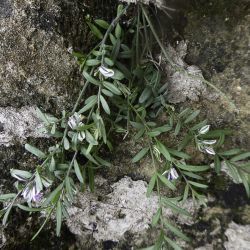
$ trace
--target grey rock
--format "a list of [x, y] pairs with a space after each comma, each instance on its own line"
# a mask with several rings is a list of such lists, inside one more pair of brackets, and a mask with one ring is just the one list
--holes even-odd
[[[97, 245], [102, 242], [109, 241], [120, 243], [126, 242], [126, 235], [132, 235], [129, 244], [130, 245], [137, 248], [152, 243], [152, 239], [158, 231], [152, 232], [150, 228], [151, 221], [153, 216], [156, 212], [158, 207], [158, 197], [154, 192], [149, 198], [146, 196], [147, 188], [147, 183], [144, 181], [133, 181], [130, 177], [125, 177], [111, 186], [111, 192], [109, 191], [103, 193], [106, 188], [107, 191], [107, 180], [99, 177], [96, 184], [98, 188], [96, 190], [94, 194], [89, 192], [78, 194], [76, 205], [69, 209], [70, 216], [67, 221], [67, 225], [72, 233], [77, 236], [82, 245], [85, 244], [87, 239], [92, 235], [92, 236]], [[166, 218], [173, 220], [176, 223], [185, 224], [189, 222], [180, 215], [176, 215], [169, 209], [165, 209], [163, 212]], [[190, 199], [186, 203], [181, 206], [185, 207], [192, 215], [197, 209]], [[102, 201], [98, 201], [97, 196], [102, 196]], [[99, 249], [96, 244], [93, 249]]]
[[[0, 102], [0, 106], [5, 107], [9, 106], [18, 107], [37, 104], [46, 107], [46, 109], [55, 108], [59, 110], [63, 107], [71, 106], [70, 100], [74, 97], [79, 87], [79, 81], [76, 64], [65, 46], [65, 41], [64, 36], [60, 34], [59, 29], [60, 19], [64, 18], [60, 5], [58, 1], [20, 0], [22, 1], [12, 0], [12, 15], [8, 18], [0, 19]], [[6, 9], [9, 4], [8, 0], [1, 3], [1, 12], [7, 13]]]
[[12, 7], [11, 0], [1, 0], [0, 5], [0, 19], [3, 18], [7, 18], [11, 16], [13, 10]]
[[42, 125], [41, 121], [39, 121], [36, 115], [35, 107], [22, 107], [21, 109], [17, 109], [10, 107], [5, 108], [0, 108], [0, 145], [8, 146], [13, 145], [17, 141], [20, 143], [29, 137], [35, 137], [33, 138], [41, 137], [45, 136], [37, 131]]
[[228, 241], [224, 243], [225, 249], [228, 250], [249, 250], [250, 248], [250, 225], [239, 225], [233, 222], [232, 221], [229, 225], [229, 226], [225, 233], [228, 239]]

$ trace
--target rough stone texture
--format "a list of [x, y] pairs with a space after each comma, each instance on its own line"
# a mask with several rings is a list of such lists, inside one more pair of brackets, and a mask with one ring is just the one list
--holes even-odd
[[174, 63], [179, 67], [179, 71], [167, 64], [165, 71], [167, 75], [166, 81], [169, 83], [168, 90], [167, 100], [171, 103], [175, 104], [184, 102], [188, 100], [194, 101], [198, 101], [200, 96], [207, 97], [208, 95], [206, 89], [206, 85], [202, 82], [203, 76], [201, 70], [196, 66], [192, 65], [190, 66], [185, 63], [184, 59], [187, 53], [187, 43], [184, 41], [180, 41], [175, 49], [170, 46], [168, 48], [169, 56]]
[[40, 137], [44, 137], [45, 136], [37, 131], [42, 125], [40, 120], [39, 121], [36, 115], [35, 107], [22, 107], [21, 109], [9, 108], [0, 108], [0, 145], [9, 146], [15, 144], [17, 141], [18, 143], [22, 142], [29, 137], [33, 137], [35, 138]]
[[197, 65], [202, 71], [206, 79], [210, 80], [213, 84], [224, 92], [236, 105], [236, 109], [232, 110], [230, 106], [223, 98], [217, 98], [217, 101], [206, 99], [202, 100], [197, 106], [205, 111], [205, 115], [215, 127], [231, 127], [235, 132], [235, 136], [230, 145], [240, 146], [250, 150], [250, 130], [249, 126], [250, 108], [250, 99], [249, 84], [250, 80], [249, 69], [249, 41], [250, 37], [249, 30], [250, 26], [249, 1], [240, 1], [236, 0], [228, 1], [216, 1], [218, 0], [204, 1], [200, 0], [195, 2], [186, 14], [187, 25], [184, 31], [184, 38], [189, 41], [188, 51], [185, 59], [190, 64]]
[[[0, 106], [5, 107], [9, 106], [16, 107], [20, 107], [25, 105], [38, 104], [47, 108], [45, 109], [54, 108], [60, 109], [70, 106], [68, 103], [76, 93], [79, 86], [77, 82], [77, 68], [75, 63], [65, 47], [65, 40], [63, 36], [59, 34], [60, 21], [64, 18], [60, 4], [60, 1], [18, 0], [4, 0], [0, 5], [0, 86]], [[65, 29], [69, 24], [65, 23]]]
[[228, 239], [228, 242], [225, 242], [224, 245], [226, 249], [227, 250], [249, 250], [250, 248], [250, 225], [246, 225], [246, 226], [239, 225], [233, 222], [231, 223], [230, 223], [228, 228], [225, 233]]
[[[67, 225], [72, 233], [77, 236], [81, 245], [91, 249], [101, 249], [101, 245], [108, 241], [112, 242], [116, 245], [118, 250], [124, 244], [128, 249], [144, 247], [152, 244], [157, 230], [151, 230], [150, 226], [152, 218], [158, 207], [158, 196], [155, 194], [148, 198], [146, 197], [147, 183], [143, 181], [133, 181], [130, 177], [125, 177], [109, 187], [106, 180], [99, 177], [97, 181], [97, 189], [94, 195], [88, 192], [78, 195], [78, 200], [73, 207], [69, 209], [70, 218], [67, 221]], [[178, 223], [185, 224], [187, 223], [192, 224], [190, 221], [179, 215], [174, 215], [170, 209], [165, 209], [164, 213], [166, 217]], [[189, 199], [183, 206], [192, 214], [197, 210]], [[96, 245], [91, 247], [85, 245], [92, 236], [92, 245], [94, 240]], [[101, 196], [101, 201], [97, 199]]]

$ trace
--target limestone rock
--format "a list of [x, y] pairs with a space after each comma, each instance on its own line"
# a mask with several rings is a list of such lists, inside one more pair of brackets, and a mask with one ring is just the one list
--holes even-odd
[[225, 249], [228, 250], [249, 250], [250, 248], [250, 225], [244, 225], [244, 226], [236, 224], [237, 223], [231, 222], [229, 225], [229, 226], [225, 233], [228, 239], [228, 241], [224, 243]]

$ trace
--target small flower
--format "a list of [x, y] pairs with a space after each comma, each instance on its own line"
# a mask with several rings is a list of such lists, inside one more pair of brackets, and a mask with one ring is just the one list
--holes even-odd
[[86, 132], [82, 131], [78, 133], [78, 139], [79, 141], [83, 141], [85, 138], [85, 133]]
[[[215, 155], [215, 152], [211, 145], [215, 144], [216, 142], [216, 140], [198, 140], [197, 146], [199, 150], [200, 151], [204, 153], [209, 153], [207, 154]], [[206, 146], [209, 145], [211, 146]]]
[[211, 147], [204, 146], [205, 153], [206, 151], [208, 154], [215, 155], [215, 152], [213, 148]]
[[29, 185], [23, 190], [22, 195], [27, 202], [32, 202], [30, 201], [39, 202], [42, 198], [43, 194], [39, 191], [36, 190], [36, 186], [34, 185]]
[[216, 143], [218, 141], [214, 140], [203, 140], [202, 142], [203, 144], [212, 145]]
[[175, 168], [171, 167], [169, 170], [165, 171], [162, 175], [166, 175], [167, 173], [167, 179], [170, 181], [175, 180], [179, 178], [179, 174], [177, 172]]
[[81, 126], [81, 120], [82, 120], [81, 116], [77, 113], [75, 111], [74, 116], [73, 114], [70, 118], [69, 116], [68, 125], [71, 127], [69, 128], [76, 129], [80, 124]]
[[114, 76], [114, 71], [111, 69], [109, 69], [103, 66], [100, 66], [99, 69], [100, 73], [104, 76], [106, 77], [110, 77]]
[[205, 134], [209, 131], [210, 127], [210, 125], [206, 125], [202, 127], [198, 132], [200, 134]]

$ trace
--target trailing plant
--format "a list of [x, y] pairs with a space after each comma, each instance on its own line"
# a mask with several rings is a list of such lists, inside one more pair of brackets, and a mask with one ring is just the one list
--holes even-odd
[[[56, 232], [59, 237], [63, 220], [69, 216], [67, 210], [71, 205], [78, 190], [85, 190], [88, 186], [93, 192], [95, 171], [103, 167], [112, 168], [112, 164], [102, 157], [100, 153], [102, 148], [113, 150], [111, 137], [116, 133], [124, 133], [124, 139], [132, 134], [135, 140], [143, 138], [144, 146], [132, 159], [132, 163], [137, 163], [150, 154], [154, 173], [148, 185], [147, 193], [149, 197], [154, 189], [158, 196], [158, 203], [159, 207], [152, 219], [152, 226], [159, 230], [159, 237], [154, 245], [147, 249], [159, 249], [171, 247], [175, 249], [180, 249], [173, 236], [189, 242], [188, 237], [169, 221], [164, 214], [165, 208], [171, 208], [174, 212], [187, 216], [191, 216], [181, 205], [189, 197], [198, 202], [205, 204], [205, 197], [208, 180], [205, 179], [205, 172], [214, 171], [209, 164], [199, 165], [192, 165], [192, 157], [187, 153], [186, 148], [191, 146], [207, 156], [207, 162], [214, 162], [214, 168], [217, 174], [221, 172], [221, 166], [225, 164], [234, 180], [244, 185], [249, 197], [249, 164], [244, 161], [250, 157], [250, 152], [245, 152], [239, 149], [224, 151], [222, 147], [226, 136], [230, 134], [230, 130], [211, 130], [206, 120], [202, 121], [198, 119], [200, 111], [187, 108], [177, 112], [174, 107], [167, 102], [167, 85], [161, 82], [161, 71], [153, 53], [153, 46], [158, 45], [165, 60], [177, 70], [184, 71], [173, 63], [152, 24], [149, 13], [145, 6], [139, 4], [133, 8], [134, 13], [133, 17], [126, 21], [126, 25], [122, 25], [121, 20], [126, 13], [129, 6], [119, 5], [116, 18], [110, 23], [100, 19], [92, 21], [89, 16], [86, 21], [93, 33], [99, 41], [87, 55], [76, 52], [71, 53], [76, 58], [85, 81], [71, 112], [63, 110], [60, 118], [45, 113], [37, 109], [38, 117], [42, 120], [44, 125], [42, 131], [54, 139], [55, 143], [45, 152], [29, 144], [25, 145], [26, 150], [38, 158], [38, 165], [29, 171], [12, 169], [11, 174], [16, 180], [15, 184], [16, 192], [1, 195], [0, 200], [5, 204], [1, 212], [5, 226], [12, 208], [17, 207], [28, 212], [42, 212], [46, 214], [44, 222], [32, 239], [35, 239], [49, 219], [55, 215], [56, 221]], [[177, 190], [177, 185], [182, 187], [183, 192], [176, 197], [163, 196], [162, 189]], [[167, 121], [163, 123], [156, 119], [163, 113], [167, 115]], [[174, 138], [171, 144], [165, 143], [162, 136]]]

